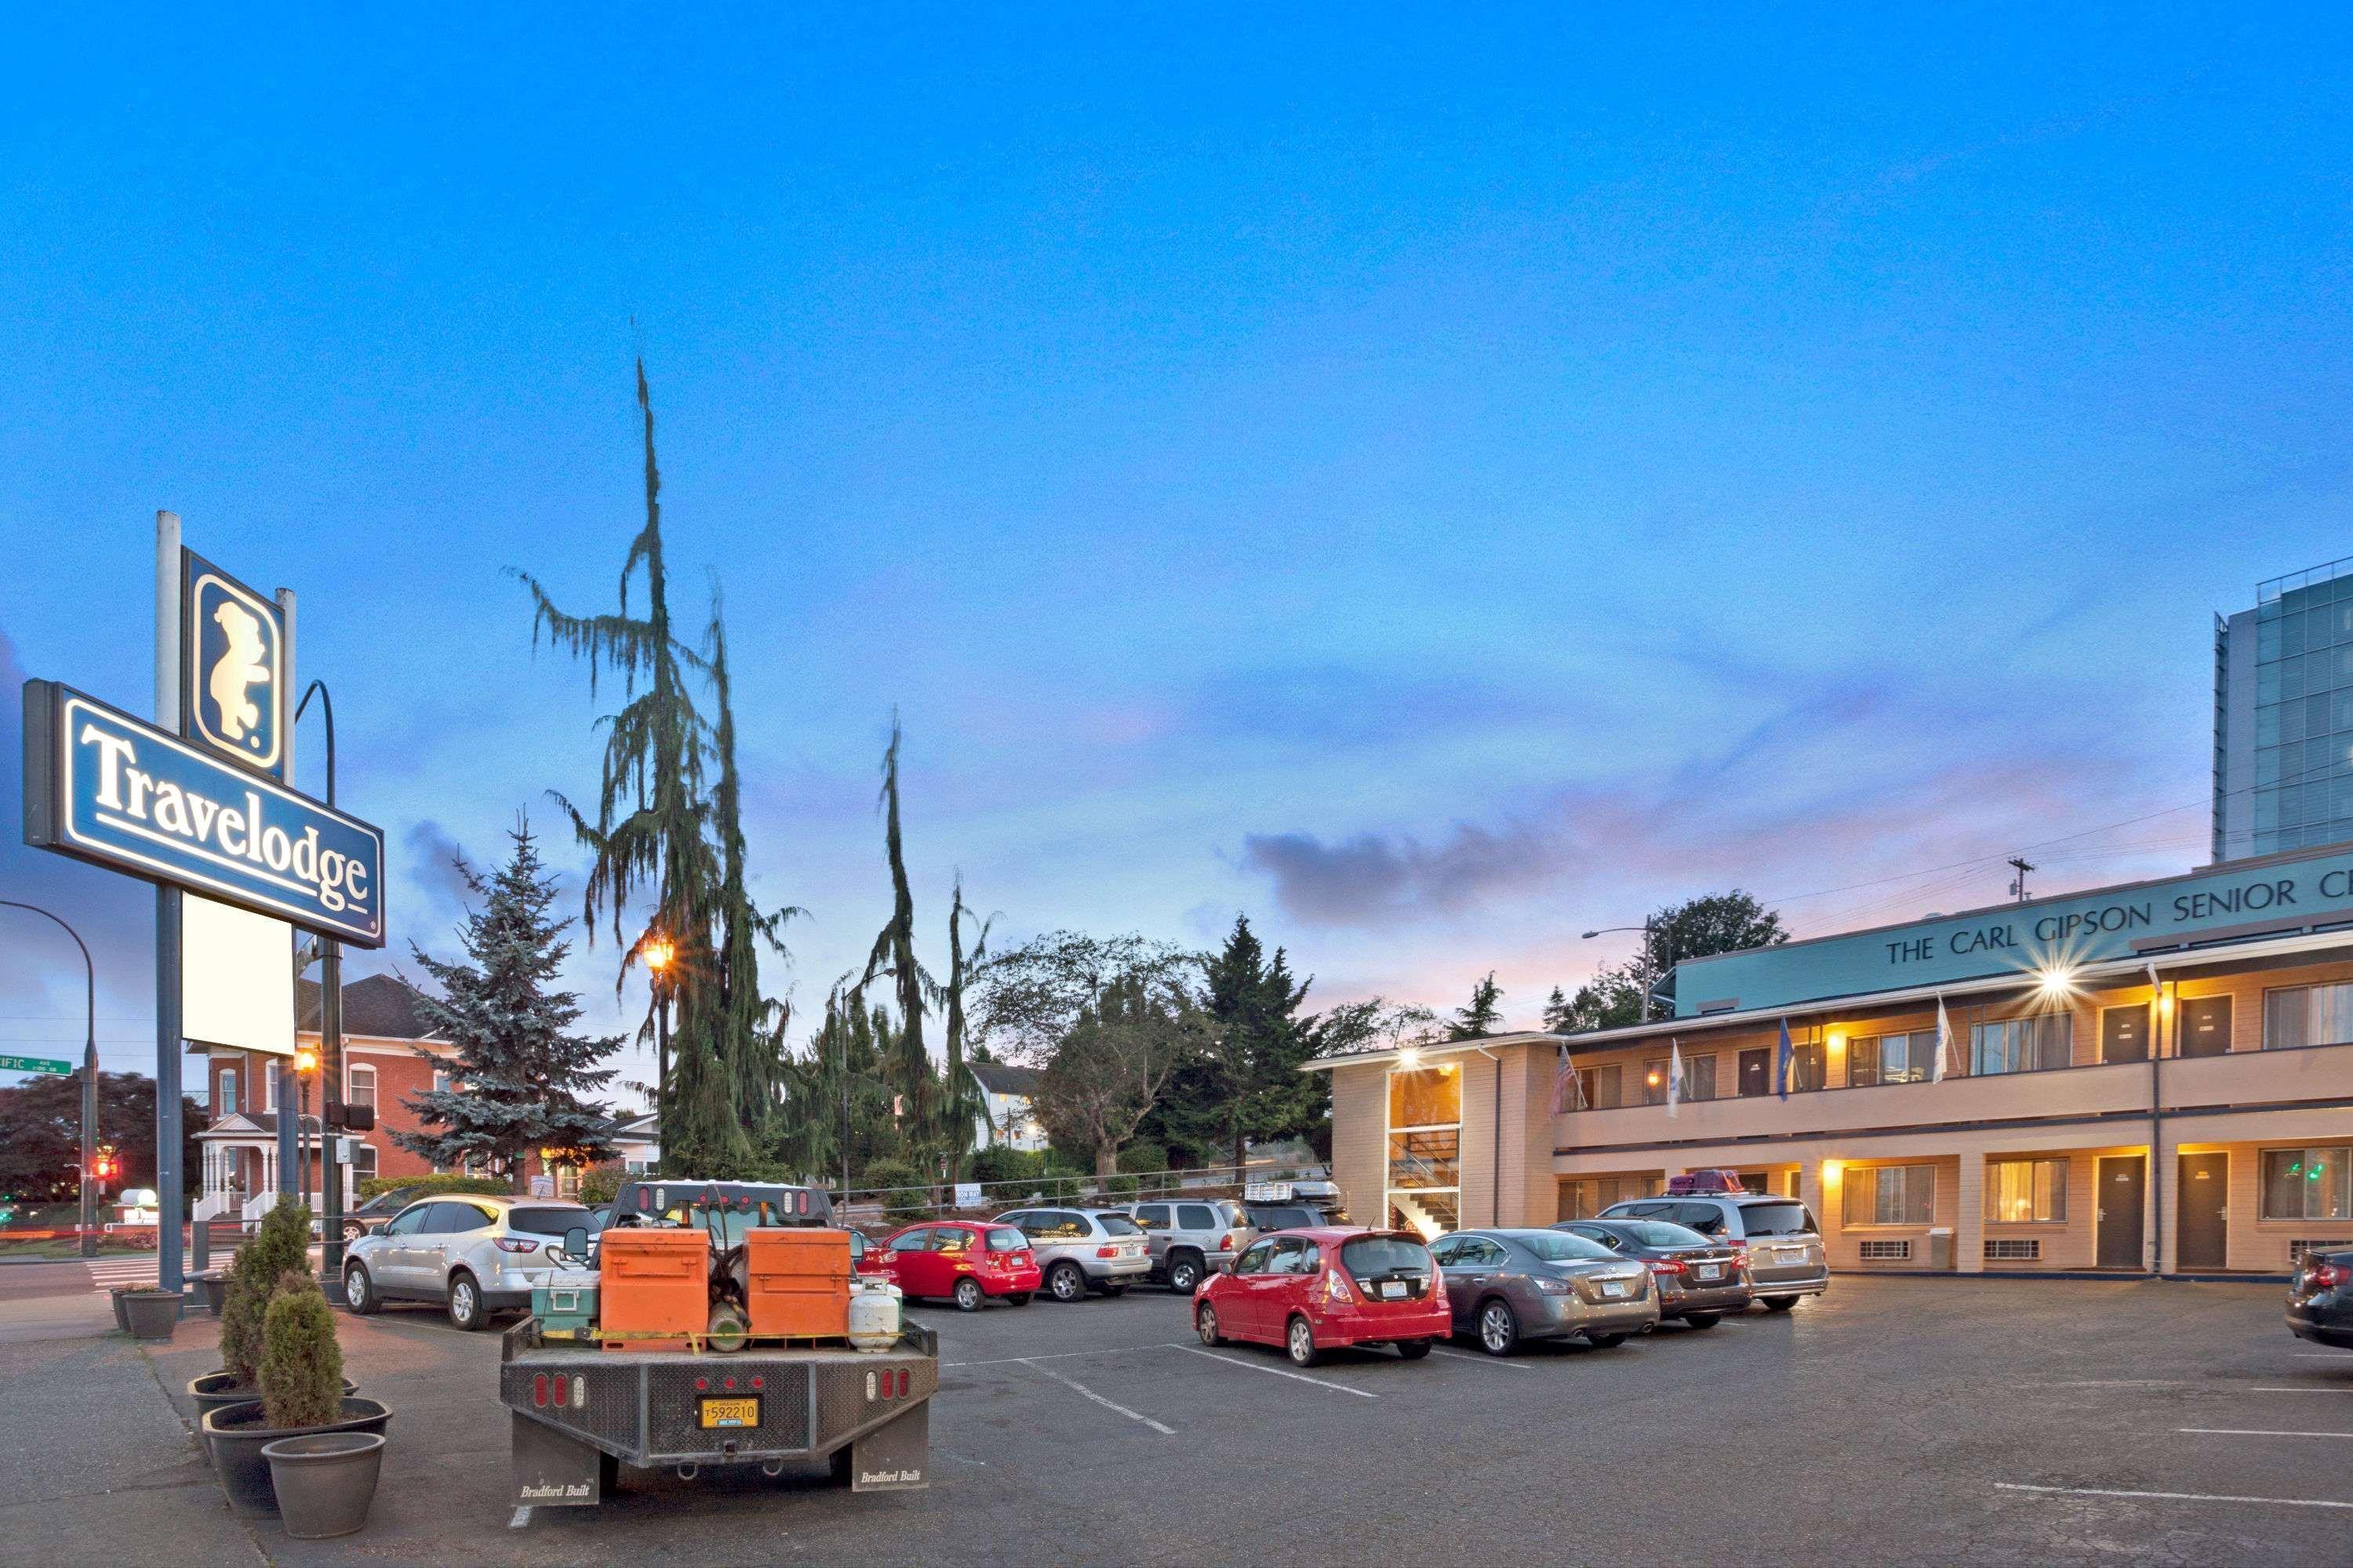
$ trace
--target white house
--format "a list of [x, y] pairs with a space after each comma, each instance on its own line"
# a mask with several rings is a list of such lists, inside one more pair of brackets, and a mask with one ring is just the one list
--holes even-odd
[[649, 1110], [639, 1115], [620, 1118], [611, 1141], [617, 1157], [629, 1175], [642, 1175], [657, 1171], [660, 1158], [660, 1136], [658, 1112]]
[[982, 1096], [982, 1110], [976, 1123], [975, 1147], [1002, 1146], [1024, 1151], [1039, 1151], [1047, 1146], [1047, 1134], [1032, 1111], [1032, 1096], [1040, 1074], [1039, 1069], [988, 1061], [972, 1061], [965, 1065]]

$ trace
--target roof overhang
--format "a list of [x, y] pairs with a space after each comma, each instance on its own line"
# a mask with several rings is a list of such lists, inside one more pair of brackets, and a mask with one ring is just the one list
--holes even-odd
[[1302, 1064], [1297, 1070], [1306, 1072], [1371, 1064], [1392, 1064], [1409, 1059], [1416, 1062], [1466, 1054], [1492, 1054], [1498, 1049], [1537, 1046], [1556, 1047], [1580, 1037], [1541, 1032], [1523, 1032], [1460, 1041], [1445, 1040], [1411, 1044], [1387, 1050], [1350, 1054], [1316, 1059]]

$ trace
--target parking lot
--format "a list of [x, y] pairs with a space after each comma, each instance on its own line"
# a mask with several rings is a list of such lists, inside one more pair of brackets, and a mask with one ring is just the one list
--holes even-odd
[[[1828, 1297], [1780, 1316], [1754, 1312], [1702, 1333], [1671, 1328], [1612, 1351], [1539, 1345], [1505, 1362], [1455, 1345], [1415, 1364], [1384, 1351], [1342, 1352], [1305, 1373], [1263, 1348], [1203, 1349], [1188, 1331], [1187, 1302], [1149, 1288], [1113, 1300], [919, 1314], [941, 1332], [944, 1372], [933, 1424], [933, 1489], [921, 1494], [849, 1496], [809, 1478], [697, 1479], [630, 1473], [618, 1499], [596, 1510], [542, 1510], [518, 1520], [507, 1496], [505, 1413], [494, 1398], [497, 1335], [462, 1336], [421, 1309], [342, 1321], [351, 1376], [395, 1409], [385, 1478], [368, 1531], [345, 1542], [296, 1543], [265, 1523], [254, 1543], [274, 1562], [995, 1561], [1286, 1563], [1495, 1560], [1946, 1562], [2347, 1562], [2353, 1520], [2353, 1359], [2295, 1342], [2281, 1327], [2275, 1286], [1840, 1278]], [[152, 1356], [156, 1380], [173, 1389], [212, 1365], [213, 1324], [197, 1319]], [[74, 1562], [75, 1512], [52, 1498], [16, 1545]], [[218, 1510], [220, 1499], [199, 1466], [173, 1478], [187, 1509]], [[150, 1498], [147, 1515], [167, 1525], [180, 1509]], [[13, 1358], [65, 1352], [64, 1345], [22, 1345]]]

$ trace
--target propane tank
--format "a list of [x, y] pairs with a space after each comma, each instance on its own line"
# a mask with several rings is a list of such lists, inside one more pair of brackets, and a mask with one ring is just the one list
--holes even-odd
[[902, 1296], [901, 1287], [888, 1280], [874, 1277], [860, 1277], [854, 1280], [849, 1301], [848, 1333], [852, 1347], [862, 1351], [890, 1351], [899, 1340]]

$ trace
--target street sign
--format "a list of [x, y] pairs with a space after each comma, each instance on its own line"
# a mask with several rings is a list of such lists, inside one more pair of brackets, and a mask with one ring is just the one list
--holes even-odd
[[70, 1075], [75, 1070], [70, 1061], [8, 1055], [0, 1055], [0, 1071], [8, 1071], [62, 1075]]
[[382, 831], [297, 793], [60, 683], [36, 680], [25, 683], [25, 842], [166, 885], [181, 887], [365, 948], [385, 946]]
[[185, 548], [182, 550], [182, 630], [185, 646], [181, 664], [183, 735], [275, 779], [285, 779], [286, 657], [284, 620], [278, 604]]

